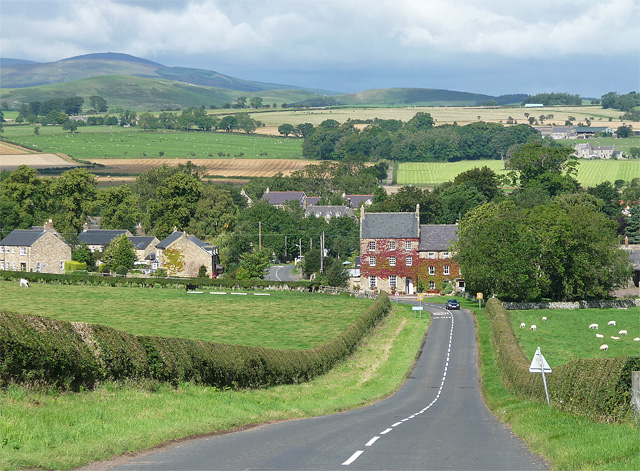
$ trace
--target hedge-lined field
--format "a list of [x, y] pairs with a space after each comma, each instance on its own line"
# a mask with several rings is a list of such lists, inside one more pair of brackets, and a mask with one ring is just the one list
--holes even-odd
[[303, 349], [318, 346], [336, 337], [374, 301], [367, 299], [351, 298], [347, 295], [333, 296], [318, 294], [276, 291], [262, 293], [270, 296], [255, 296], [252, 291], [244, 295], [211, 295], [209, 291], [222, 291], [218, 288], [202, 288], [203, 294], [187, 294], [185, 289], [158, 289], [131, 287], [111, 287], [31, 283], [30, 289], [20, 288], [17, 281], [0, 282], [1, 299], [0, 310], [31, 315], [48, 317], [63, 321], [105, 325], [135, 335], [184, 338], [204, 341], [285, 349]]
[[[538, 345], [552, 368], [565, 364], [574, 359], [581, 358], [611, 358], [621, 356], [640, 356], [640, 341], [634, 343], [633, 338], [640, 338], [640, 307], [631, 307], [627, 309], [580, 309], [576, 310], [556, 309], [517, 311], [509, 311], [512, 326], [516, 336], [528, 358], [532, 359]], [[592, 323], [600, 324], [598, 331], [587, 328]], [[602, 344], [607, 344], [609, 348], [606, 352], [599, 349]], [[616, 326], [607, 326], [610, 320], [616, 320]], [[619, 330], [628, 330], [628, 335], [619, 335]], [[529, 330], [532, 324], [536, 325], [536, 331]], [[526, 329], [520, 329], [521, 322], [526, 324]], [[612, 340], [610, 336], [617, 336], [621, 340]], [[597, 338], [596, 334], [604, 335], [604, 338]], [[542, 321], [543, 316], [547, 317], [547, 322]]]
[[[617, 420], [631, 414], [631, 371], [640, 369], [640, 355], [611, 358], [591, 358], [575, 359], [559, 367], [552, 367], [553, 372], [547, 375], [549, 394], [552, 405], [561, 409], [578, 412], [589, 416], [611, 420]], [[531, 358], [527, 357], [518, 341], [512, 325], [509, 312], [503, 308], [499, 300], [490, 298], [487, 303], [487, 314], [491, 321], [493, 347], [496, 354], [496, 361], [507, 389], [521, 395], [543, 400], [545, 396], [540, 374], [529, 373]], [[541, 311], [537, 311], [538, 315], [542, 317]]]
[[49, 318], [10, 313], [0, 311], [0, 385], [19, 383], [49, 385], [64, 389], [92, 388], [104, 381], [135, 379], [148, 379], [177, 384], [186, 381], [218, 387], [245, 388], [302, 382], [324, 373], [352, 352], [366, 333], [388, 314], [391, 307], [387, 294], [383, 293], [337, 336], [313, 348], [294, 350], [287, 350], [216, 343], [170, 337], [137, 336], [102, 325], [60, 321]]

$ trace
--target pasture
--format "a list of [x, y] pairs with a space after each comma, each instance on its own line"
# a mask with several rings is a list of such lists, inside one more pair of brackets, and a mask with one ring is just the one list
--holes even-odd
[[329, 295], [285, 292], [271, 292], [269, 296], [254, 296], [251, 291], [244, 295], [211, 295], [208, 290], [201, 294], [186, 294], [185, 289], [171, 289], [60, 285], [32, 283], [29, 289], [20, 289], [17, 282], [0, 282], [1, 295], [0, 310], [54, 318], [66, 321], [105, 325], [137, 335], [186, 338], [221, 343], [257, 346], [281, 349], [306, 349], [322, 344], [336, 337], [371, 304], [372, 300]]
[[4, 137], [8, 140], [40, 150], [46, 153], [63, 153], [77, 159], [88, 160], [111, 158], [186, 158], [193, 159], [221, 158], [302, 159], [302, 140], [297, 138], [271, 137], [252, 134], [231, 134], [215, 132], [187, 132], [169, 131], [145, 132], [140, 128], [125, 128], [118, 126], [89, 126], [81, 127], [73, 134], [61, 130], [60, 126], [39, 126], [39, 135], [34, 135], [34, 126], [5, 126]]
[[[562, 365], [576, 358], [596, 358], [626, 356], [640, 356], [640, 341], [634, 343], [633, 339], [640, 336], [640, 306], [627, 309], [590, 309], [568, 310], [558, 309], [515, 311], [510, 311], [513, 329], [528, 358], [532, 359], [538, 345], [551, 368]], [[606, 352], [599, 349], [602, 344], [607, 344], [609, 348]], [[600, 325], [598, 330], [588, 328], [593, 323]], [[628, 330], [628, 335], [618, 335], [619, 330]], [[616, 326], [607, 326], [610, 320], [616, 320]], [[532, 324], [536, 325], [536, 331], [529, 329]], [[527, 328], [520, 328], [520, 323], [525, 323]], [[549, 319], [545, 322], [541, 320], [544, 315]], [[597, 338], [596, 334], [604, 335], [604, 338]], [[619, 340], [612, 340], [611, 336], [619, 337]]]
[[[435, 186], [454, 179], [458, 174], [476, 167], [489, 167], [499, 175], [503, 175], [507, 173], [503, 168], [502, 160], [480, 160], [478, 161], [443, 162], [413, 163], [403, 163], [399, 164], [397, 183], [402, 186], [408, 185], [429, 186]], [[593, 187], [605, 181], [613, 182], [619, 179], [629, 181], [640, 176], [640, 160], [579, 160], [577, 179], [583, 187]]]

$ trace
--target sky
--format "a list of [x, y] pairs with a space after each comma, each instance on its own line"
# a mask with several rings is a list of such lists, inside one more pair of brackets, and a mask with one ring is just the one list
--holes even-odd
[[403, 87], [444, 89], [494, 95], [521, 93], [563, 92], [597, 98], [613, 90], [621, 94], [640, 90], [640, 0], [182, 0], [0, 0], [0, 57], [50, 62], [84, 54], [103, 52], [125, 53], [171, 66], [202, 68], [243, 79], [343, 92], [356, 92], [370, 89]]

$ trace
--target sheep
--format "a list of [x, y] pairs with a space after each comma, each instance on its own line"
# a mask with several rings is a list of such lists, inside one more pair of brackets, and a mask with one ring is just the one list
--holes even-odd
[[543, 321], [547, 322], [545, 321], [547, 321], [547, 317], [543, 317], [542, 320]]
[[604, 338], [604, 335], [600, 334], [596, 334], [596, 337], [599, 338]]
[[525, 323], [521, 323], [520, 326], [520, 328], [525, 328], [526, 326], [526, 324]]
[[619, 340], [621, 338], [616, 336], [611, 336], [611, 339], [615, 340]]
[[598, 330], [599, 325], [594, 323], [589, 325], [589, 329], [593, 329]]
[[537, 325], [531, 325], [530, 329], [533, 331], [535, 331], [537, 327], [535, 326]]
[[640, 341], [640, 337], [637, 337], [632, 340], [636, 341]]
[[616, 321], [609, 321], [608, 324], [608, 326], [616, 326]]
[[20, 288], [21, 287], [25, 286], [23, 287], [29, 288], [29, 281], [27, 279], [21, 278], [19, 284]]
[[628, 334], [627, 330], [620, 330], [619, 333], [619, 335], [628, 335]]
[[608, 345], [606, 344], [604, 344], [600, 346], [600, 350], [607, 351], [608, 349]]

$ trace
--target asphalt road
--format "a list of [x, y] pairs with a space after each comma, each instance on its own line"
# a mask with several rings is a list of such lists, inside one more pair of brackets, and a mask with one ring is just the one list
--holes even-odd
[[117, 470], [312, 470], [361, 469], [374, 470], [530, 470], [547, 469], [547, 463], [530, 452], [522, 441], [512, 435], [507, 427], [490, 414], [481, 399], [476, 364], [476, 345], [473, 318], [464, 310], [451, 313], [439, 307], [428, 306], [435, 315], [419, 358], [409, 379], [396, 394], [373, 405], [349, 412], [309, 419], [291, 421], [256, 427], [248, 430], [186, 441], [118, 464]]
[[296, 281], [300, 279], [300, 275], [293, 274], [294, 265], [274, 265], [269, 267], [269, 273], [265, 276], [265, 280], [272, 281]]

